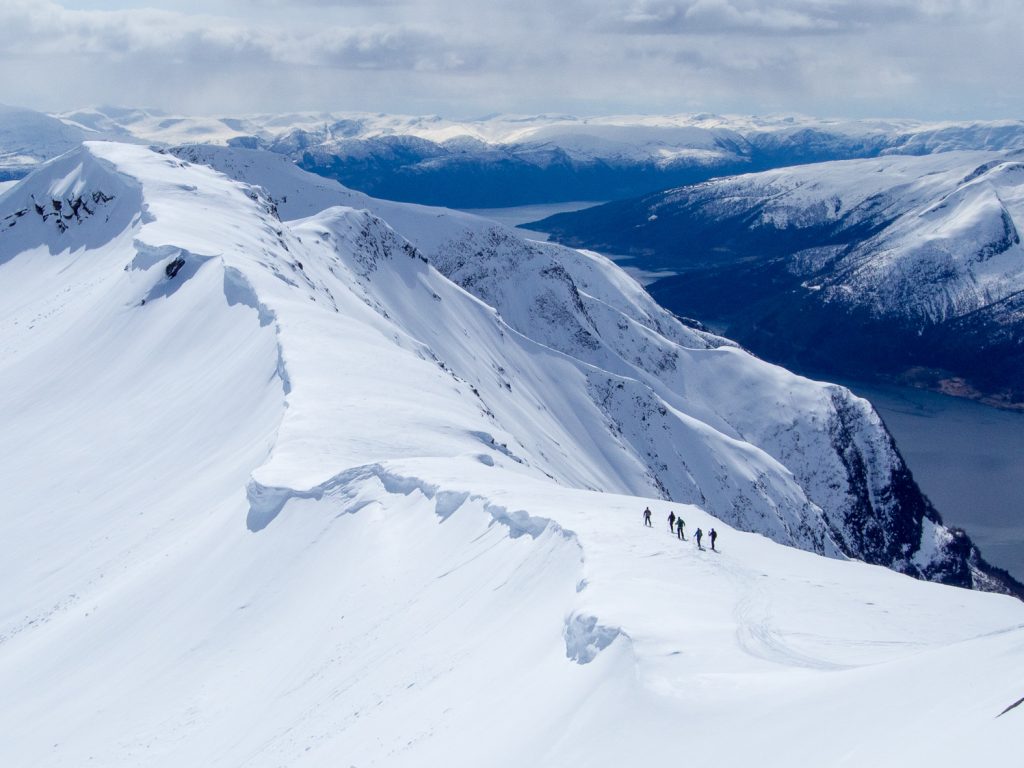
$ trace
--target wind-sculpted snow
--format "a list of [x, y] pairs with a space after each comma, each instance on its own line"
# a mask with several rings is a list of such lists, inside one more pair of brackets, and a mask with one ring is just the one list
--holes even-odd
[[596, 617], [574, 615], [567, 620], [565, 631], [567, 657], [581, 664], [587, 664], [593, 661], [599, 653], [607, 648], [622, 634], [619, 629], [600, 625]]
[[[925, 583], [845, 558], [844, 504], [874, 516], [879, 480], [898, 470], [876, 446], [887, 438], [873, 414], [842, 389], [798, 379], [664, 313], [628, 278], [594, 255], [518, 241], [491, 223], [437, 210], [370, 202], [367, 210], [334, 206], [301, 220], [284, 221], [272, 183], [254, 187], [173, 155], [130, 145], [87, 144], [99, 180], [122, 179], [140, 196], [137, 214], [77, 248], [54, 246], [64, 234], [0, 258], [0, 412], [4, 413], [0, 579], [0, 717], [4, 765], [498, 765], [675, 765], [680, 721], [709, 738], [692, 745], [693, 760], [790, 765], [810, 758], [868, 760], [879, 743], [898, 761], [997, 760], [1015, 752], [1015, 709], [996, 719], [1019, 695], [1019, 684], [1003, 671], [1019, 667], [1024, 608], [1012, 598]], [[925, 577], [955, 549], [977, 586], [1008, 587], [930, 517], [904, 555]], [[715, 552], [664, 530], [669, 509], [719, 538]], [[450, 269], [472, 292], [433, 267], [478, 247], [482, 271], [468, 261]], [[517, 311], [516, 292], [525, 306], [564, 300], [564, 313]], [[49, 189], [63, 158], [23, 183]], [[869, 710], [877, 720], [871, 746], [860, 740]], [[0, 200], [0, 215], [15, 207], [17, 186]], [[655, 509], [655, 529], [640, 523], [645, 505]], [[901, 515], [899, 502], [876, 511]]]
[[[486, 497], [462, 491], [444, 491], [437, 484], [415, 477], [402, 475], [378, 463], [349, 469], [308, 490], [264, 486], [255, 481], [250, 482], [247, 489], [249, 508], [247, 524], [251, 532], [261, 531], [274, 521], [291, 500], [310, 500], [319, 501], [327, 497], [351, 495], [352, 486], [371, 480], [379, 483], [386, 493], [407, 496], [415, 493], [434, 503], [434, 511], [443, 522], [466, 504], [478, 504], [498, 523], [506, 527], [510, 539], [525, 535], [535, 540], [547, 532], [553, 532], [570, 541], [577, 541], [574, 532], [564, 530], [553, 520], [537, 517], [524, 510], [510, 510], [503, 506], [490, 503]], [[346, 513], [354, 514], [365, 508], [365, 503], [346, 506]]]

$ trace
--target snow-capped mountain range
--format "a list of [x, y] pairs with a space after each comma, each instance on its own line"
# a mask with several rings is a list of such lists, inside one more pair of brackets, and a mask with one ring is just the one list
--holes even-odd
[[919, 155], [958, 150], [1024, 149], [1024, 121], [929, 123], [907, 120], [832, 120], [804, 117], [762, 117], [706, 115], [577, 117], [562, 115], [517, 116], [497, 115], [461, 121], [438, 117], [336, 112], [210, 117], [172, 115], [146, 110], [104, 107], [36, 117], [85, 138], [110, 139], [170, 146], [198, 143], [268, 149], [286, 156], [304, 168], [338, 180], [351, 188], [389, 199], [466, 208], [492, 207], [544, 202], [618, 199], [721, 176], [820, 161], [897, 154]]
[[[1020, 585], [985, 564], [964, 533], [948, 529], [917, 489], [876, 413], [844, 388], [791, 375], [714, 335], [684, 326], [605, 257], [521, 238], [499, 225], [466, 214], [377, 200], [305, 173], [278, 154], [195, 146], [169, 153], [129, 144], [90, 142], [54, 160], [0, 195], [0, 404], [4, 425], [0, 632], [4, 764], [209, 765], [457, 765], [676, 764], [681, 720], [710, 740], [691, 749], [696, 758], [784, 765], [845, 759], [946, 764], [1015, 754], [1017, 711], [1024, 606], [1015, 599], [910, 579], [870, 563], [948, 584], [1019, 593]], [[720, 553], [692, 547], [696, 527], [720, 531]], [[685, 517], [691, 541], [681, 542], [664, 529], [669, 509]], [[650, 505], [657, 528], [644, 529], [639, 512]]]
[[681, 272], [650, 287], [653, 294], [668, 308], [693, 317], [728, 321], [730, 335], [769, 358], [847, 375], [886, 373], [939, 382], [948, 389], [981, 392], [1003, 405], [1024, 401], [1024, 252], [1018, 228], [1024, 220], [1024, 154], [1013, 152], [950, 152], [917, 157], [903, 156], [815, 164], [720, 179], [557, 217], [536, 225], [565, 242], [638, 255], [638, 267]]

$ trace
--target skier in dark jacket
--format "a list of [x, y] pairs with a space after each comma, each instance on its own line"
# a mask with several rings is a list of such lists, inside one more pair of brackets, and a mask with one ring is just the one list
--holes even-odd
[[668, 517], [668, 521], [670, 532], [674, 531], [675, 527], [675, 523], [676, 517], [674, 511], [670, 511]]
[[701, 542], [702, 537], [703, 533], [701, 528], [697, 528], [695, 534], [696, 542], [698, 549], [703, 549]]
[[713, 527], [709, 532], [710, 539], [711, 543], [711, 550], [715, 552], [715, 544], [717, 537], [717, 533]]
[[685, 522], [680, 515], [676, 520], [676, 532], [678, 538], [685, 541], [686, 539], [684, 531], [685, 526]]
[[643, 515], [644, 521], [645, 526], [653, 527], [651, 520], [652, 511], [648, 508], [645, 508]]

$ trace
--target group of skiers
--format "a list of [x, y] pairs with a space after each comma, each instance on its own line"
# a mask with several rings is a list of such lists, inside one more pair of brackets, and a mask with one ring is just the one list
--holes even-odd
[[[670, 511], [668, 517], [668, 523], [670, 531], [676, 534], [677, 537], [682, 540], [687, 540], [685, 533], [685, 522], [681, 516], [676, 516], [674, 511]], [[652, 519], [652, 513], [649, 507], [643, 511], [644, 526], [653, 527]], [[698, 549], [703, 550], [702, 539], [704, 534], [701, 528], [697, 528], [694, 535]], [[715, 547], [718, 534], [713, 527], [708, 532], [711, 544], [711, 550], [717, 552]]]

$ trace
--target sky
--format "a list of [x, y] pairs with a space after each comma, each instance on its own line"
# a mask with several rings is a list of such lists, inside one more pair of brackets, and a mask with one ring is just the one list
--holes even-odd
[[142, 0], [0, 0], [0, 103], [56, 112], [106, 103], [192, 114], [234, 114], [294, 111], [371, 111], [467, 118], [498, 112], [590, 115], [636, 113], [804, 114], [825, 117], [904, 117], [924, 119], [988, 119], [1024, 117], [1024, 93], [1017, 76], [1024, 71], [1024, 3], [1016, 0], [432, 0]]

